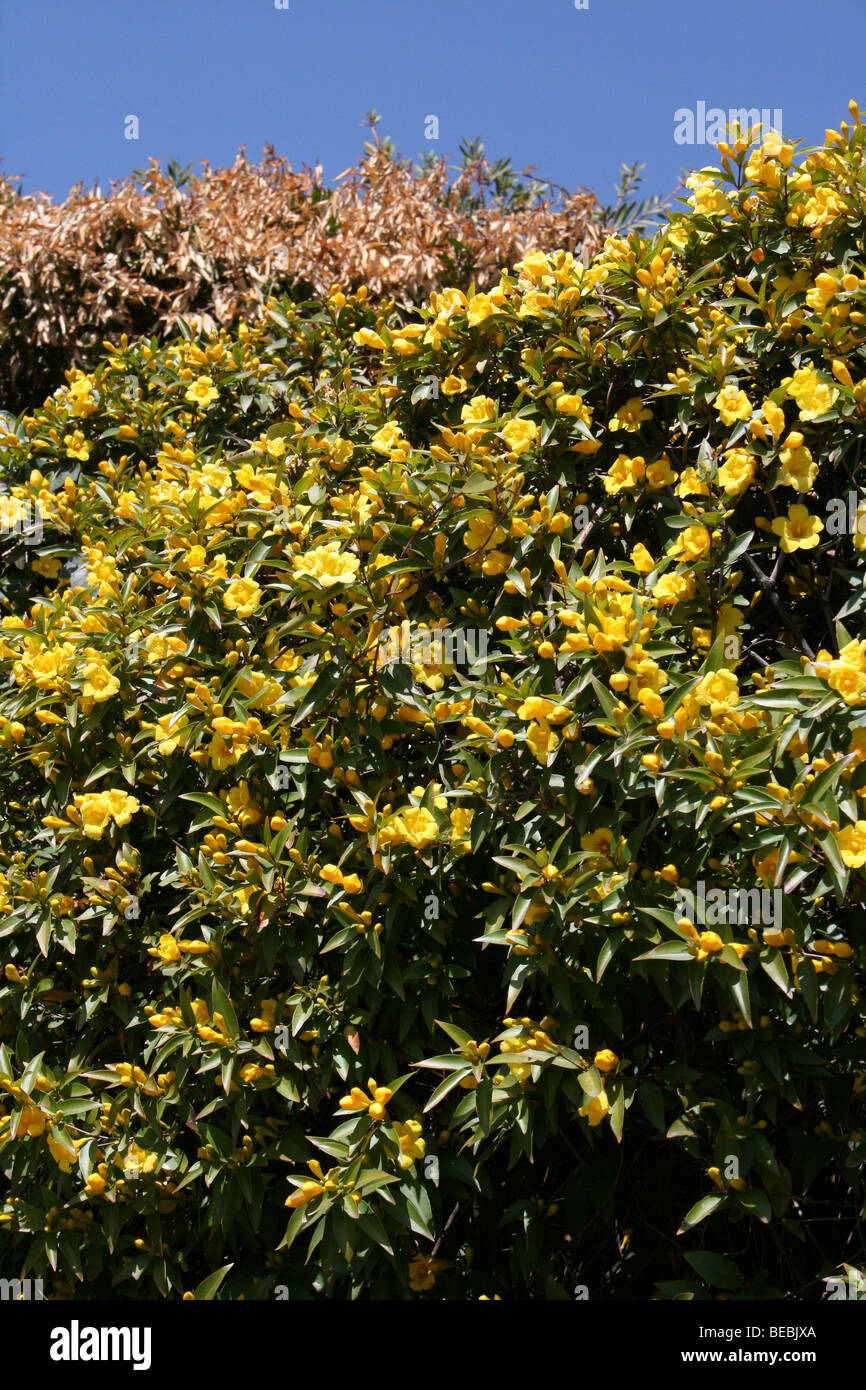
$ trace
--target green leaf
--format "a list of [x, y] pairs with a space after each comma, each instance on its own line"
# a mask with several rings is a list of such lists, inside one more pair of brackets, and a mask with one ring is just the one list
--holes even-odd
[[234, 1040], [239, 1036], [239, 1026], [235, 1011], [222, 987], [217, 979], [213, 977], [211, 985], [212, 1014], [219, 1013], [223, 1016], [229, 1036]]
[[842, 860], [836, 841], [832, 833], [828, 833], [818, 838], [818, 842], [826, 857], [827, 865], [832, 877], [838, 900], [842, 902], [846, 895], [849, 876], [849, 871]]
[[686, 1253], [685, 1259], [704, 1281], [724, 1290], [728, 1291], [736, 1289], [743, 1282], [743, 1276], [738, 1266], [731, 1259], [709, 1251], [692, 1251]]
[[665, 942], [645, 953], [635, 958], [635, 961], [658, 960], [678, 960], [687, 961], [692, 959], [692, 953], [685, 942]]
[[362, 1172], [355, 1181], [355, 1190], [364, 1192], [377, 1190], [385, 1186], [400, 1182], [401, 1178], [397, 1175], [388, 1173], [383, 1170], [373, 1169], [367, 1169]]
[[767, 1223], [771, 1220], [772, 1212], [771, 1204], [768, 1196], [764, 1191], [754, 1188], [749, 1188], [737, 1194], [737, 1199], [741, 1206], [754, 1215], [763, 1223]]
[[452, 1023], [448, 1023], [437, 1019], [435, 1021], [438, 1027], [442, 1029], [460, 1049], [465, 1048], [471, 1039], [469, 1034]]
[[752, 1027], [751, 1001], [747, 974], [740, 974], [730, 986], [730, 992], [745, 1021]]
[[229, 1271], [234, 1267], [233, 1263], [229, 1263], [208, 1276], [197, 1285], [194, 1291], [194, 1297], [196, 1301], [212, 1301]]
[[467, 1064], [462, 1068], [454, 1072], [437, 1086], [424, 1108], [424, 1113], [430, 1112], [452, 1089], [457, 1086], [462, 1078], [472, 1073], [472, 1064]]
[[216, 796], [204, 793], [186, 793], [181, 795], [180, 799], [201, 805], [213, 813], [229, 819], [226, 804]]
[[709, 1216], [727, 1201], [726, 1196], [721, 1194], [708, 1194], [695, 1203], [686, 1215], [677, 1233], [679, 1235], [683, 1234]]
[[496, 479], [491, 477], [481, 470], [477, 470], [461, 486], [461, 491], [468, 496], [475, 496], [492, 491], [497, 485]]
[[805, 956], [797, 966], [797, 978], [800, 984], [802, 996], [813, 1022], [817, 1022], [819, 997], [818, 982], [818, 977], [811, 960]]
[[610, 1127], [618, 1143], [622, 1140], [623, 1127], [625, 1110], [625, 1099], [623, 1090], [620, 1086], [608, 1115]]
[[665, 1116], [662, 1092], [656, 1084], [651, 1082], [641, 1083], [638, 1088], [637, 1093], [641, 1106], [650, 1122], [657, 1129], [663, 1132], [665, 1125]]
[[773, 949], [771, 953], [766, 957], [762, 954], [760, 963], [763, 970], [784, 994], [791, 998], [793, 991], [789, 979], [784, 957], [778, 950]]

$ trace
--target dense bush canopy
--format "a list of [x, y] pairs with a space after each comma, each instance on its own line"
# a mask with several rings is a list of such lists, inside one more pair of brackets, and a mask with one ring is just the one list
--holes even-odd
[[[489, 292], [442, 290], [412, 316], [338, 288], [308, 304], [271, 300], [260, 323], [215, 335], [121, 345], [6, 431], [0, 725], [4, 749], [0, 1049], [3, 1272], [44, 1274], [75, 1296], [211, 1296], [225, 1266], [219, 1297], [820, 1297], [823, 1279], [863, 1260], [864, 928], [866, 681], [862, 547], [856, 521], [866, 396], [863, 130], [858, 117], [809, 154], [770, 136], [723, 145], [721, 167], [692, 177], [687, 200], [652, 239], [611, 237], [588, 266], [566, 253], [530, 253]], [[696, 913], [689, 893], [780, 890], [778, 915]], [[450, 651], [423, 637], [437, 629], [471, 639]], [[394, 630], [407, 635], [409, 660], [389, 660]]]
[[107, 195], [78, 186], [57, 206], [47, 196], [22, 194], [13, 180], [0, 177], [0, 397], [7, 408], [20, 409], [61, 384], [69, 366], [86, 367], [103, 340], [128, 334], [175, 334], [181, 317], [210, 332], [255, 315], [271, 291], [325, 294], [335, 280], [349, 290], [363, 283], [371, 293], [415, 300], [465, 274], [481, 285], [498, 278], [499, 267], [533, 250], [569, 249], [590, 252], [601, 244], [594, 194], [578, 189], [559, 199], [546, 184], [517, 176], [506, 159], [490, 164], [477, 141], [464, 146], [462, 163], [451, 168], [443, 156], [413, 167], [374, 133], [362, 157], [327, 186], [320, 167], [297, 170], [268, 148], [257, 165], [240, 152], [232, 168], [204, 168], [202, 175], [152, 162], [148, 170], [115, 185]]

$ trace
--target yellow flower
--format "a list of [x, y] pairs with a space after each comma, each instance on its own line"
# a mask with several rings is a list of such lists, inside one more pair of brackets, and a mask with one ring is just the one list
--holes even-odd
[[752, 407], [745, 393], [734, 384], [728, 384], [722, 388], [715, 398], [714, 406], [726, 426], [730, 426], [739, 420], [749, 420], [752, 415]]
[[53, 580], [57, 578], [61, 569], [61, 560], [57, 557], [36, 557], [31, 562], [32, 569], [37, 573], [45, 577]]
[[545, 311], [554, 308], [554, 301], [551, 295], [547, 293], [542, 293], [533, 289], [524, 292], [518, 311], [519, 317], [523, 318], [533, 316], [539, 316]]
[[140, 808], [139, 800], [121, 790], [114, 789], [109, 791], [74, 796], [74, 804], [80, 816], [82, 829], [88, 838], [99, 839], [112, 819], [119, 826], [125, 825]]
[[470, 327], [476, 326], [495, 313], [497, 308], [486, 294], [478, 293], [469, 302], [467, 312], [467, 322]]
[[416, 1292], [423, 1292], [433, 1288], [437, 1275], [450, 1267], [449, 1262], [436, 1259], [419, 1253], [413, 1257], [409, 1265], [409, 1280], [410, 1288]]
[[438, 834], [438, 826], [436, 820], [426, 808], [409, 806], [398, 814], [392, 817], [379, 829], [379, 842], [385, 844], [397, 844], [406, 843], [416, 849], [424, 848], [435, 840]]
[[340, 550], [340, 541], [329, 541], [307, 552], [293, 557], [293, 567], [301, 575], [315, 579], [322, 585], [328, 588], [338, 584], [349, 584], [353, 582], [360, 567], [360, 561], [355, 555]]
[[62, 1172], [69, 1173], [71, 1168], [71, 1163], [75, 1160], [77, 1152], [75, 1145], [66, 1135], [66, 1144], [49, 1135], [47, 1140], [49, 1151]]
[[649, 574], [656, 566], [656, 561], [647, 549], [642, 543], [638, 543], [631, 551], [631, 559], [637, 570], [643, 574]]
[[399, 356], [413, 356], [421, 351], [420, 346], [409, 338], [405, 336], [395, 336], [391, 345], [391, 351]]
[[474, 814], [473, 809], [462, 806], [457, 806], [450, 812], [451, 836], [452, 844], [468, 836]]
[[97, 703], [105, 702], [115, 695], [120, 687], [120, 682], [98, 658], [94, 657], [85, 664], [83, 672], [82, 696], [93, 700]]
[[866, 692], [866, 673], [858, 667], [843, 660], [829, 662], [826, 678], [830, 687], [840, 694], [847, 705], [851, 706], [864, 703], [864, 692]]
[[401, 1151], [398, 1161], [401, 1168], [412, 1168], [417, 1158], [423, 1158], [426, 1150], [426, 1141], [420, 1137], [422, 1133], [422, 1125], [418, 1121], [410, 1120], [404, 1123], [395, 1123], [394, 1127], [398, 1135]]
[[833, 834], [835, 839], [842, 859], [846, 866], [853, 868], [859, 868], [866, 864], [866, 821], [858, 820], [855, 824], [846, 826]]
[[57, 726], [65, 723], [65, 719], [49, 709], [41, 708], [34, 711], [34, 717], [41, 723]]
[[528, 254], [518, 263], [516, 268], [529, 278], [537, 282], [550, 275], [551, 269], [547, 255], [539, 250]]
[[64, 435], [64, 444], [70, 457], [83, 461], [87, 461], [93, 448], [92, 442], [87, 440], [79, 429], [72, 433]]
[[189, 726], [185, 716], [178, 711], [160, 716], [156, 723], [141, 726], [149, 728], [153, 731], [157, 742], [157, 749], [161, 756], [167, 757], [176, 749], [181, 738]]
[[142, 1068], [126, 1063], [119, 1063], [116, 1067], [117, 1074], [120, 1081], [126, 1086], [139, 1086], [144, 1085], [147, 1081], [147, 1076]]
[[200, 572], [204, 567], [206, 560], [206, 550], [200, 545], [192, 545], [187, 553], [185, 563], [187, 569], [192, 573]]
[[185, 401], [204, 409], [218, 398], [218, 391], [214, 385], [212, 378], [208, 375], [201, 375], [187, 390], [184, 397]]
[[594, 1127], [600, 1124], [610, 1110], [610, 1104], [606, 1093], [602, 1090], [599, 1094], [591, 1098], [579, 1109], [578, 1114], [587, 1117], [590, 1126]]
[[353, 339], [357, 344], [381, 350], [385, 348], [386, 344], [379, 334], [368, 328], [363, 328], [353, 334]]
[[840, 289], [840, 281], [833, 276], [825, 273], [821, 273], [816, 276], [815, 286], [806, 293], [806, 302], [809, 307], [822, 314], [827, 306], [838, 293]]
[[692, 191], [692, 195], [689, 201], [691, 205], [698, 214], [704, 216], [711, 216], [730, 212], [730, 203], [723, 191], [711, 178], [694, 173], [686, 180], [686, 184]]
[[29, 1137], [40, 1138], [46, 1127], [46, 1115], [36, 1106], [27, 1105], [21, 1110], [17, 1131], [18, 1138]]
[[90, 794], [76, 799], [76, 805], [81, 817], [82, 828], [87, 838], [98, 839], [110, 822], [111, 818], [110, 806], [104, 794]]
[[785, 426], [785, 418], [783, 410], [769, 399], [765, 399], [762, 406], [762, 414], [775, 438], [779, 439]]
[[495, 523], [495, 519], [492, 513], [484, 511], [474, 513], [471, 517], [464, 533], [463, 544], [468, 551], [476, 551], [482, 548], [492, 550], [504, 541], [506, 534], [502, 527]]
[[535, 442], [539, 433], [537, 425], [533, 421], [524, 418], [509, 421], [503, 427], [501, 433], [512, 453], [519, 456], [529, 450]]
[[542, 719], [538, 722], [530, 723], [526, 733], [526, 741], [536, 759], [541, 765], [546, 765], [550, 754], [556, 750], [560, 741], [559, 736], [555, 733], [546, 720]]
[[799, 492], [807, 492], [812, 486], [818, 473], [818, 465], [814, 462], [810, 450], [804, 445], [802, 433], [791, 432], [780, 452], [781, 469], [778, 482], [794, 488]]
[[286, 1199], [285, 1206], [292, 1209], [297, 1209], [325, 1191], [324, 1185], [310, 1180], [304, 1182], [295, 1192]]
[[801, 368], [795, 372], [788, 387], [788, 394], [795, 399], [799, 409], [800, 419], [804, 421], [811, 420], [829, 411], [837, 400], [839, 393], [836, 387], [823, 382], [814, 368]]
[[625, 489], [635, 488], [640, 480], [644, 477], [646, 470], [645, 460], [641, 457], [630, 458], [624, 454], [620, 454], [609, 469], [603, 480], [604, 489], [609, 495], [614, 495]]
[[591, 410], [586, 404], [582, 396], [575, 394], [570, 394], [563, 391], [555, 397], [555, 407], [556, 411], [579, 419], [588, 425], [591, 423]]
[[543, 720], [553, 724], [561, 724], [567, 722], [570, 716], [570, 711], [567, 706], [562, 705], [555, 701], [543, 696], [529, 696], [518, 708], [518, 717], [526, 721], [537, 720]]
[[709, 489], [705, 480], [694, 467], [689, 466], [682, 470], [679, 481], [675, 490], [678, 497], [685, 498], [695, 496], [709, 496]]
[[725, 713], [739, 703], [739, 689], [737, 677], [732, 671], [720, 669], [706, 675], [699, 683], [693, 693], [693, 699], [699, 705], [708, 705], [713, 716]]
[[153, 1173], [159, 1167], [159, 1160], [157, 1155], [139, 1146], [136, 1142], [132, 1141], [122, 1158], [122, 1163], [125, 1176], [135, 1178]]
[[619, 1062], [618, 1056], [612, 1051], [608, 1049], [603, 1049], [595, 1054], [593, 1061], [593, 1065], [602, 1073], [606, 1073], [615, 1069]]
[[372, 1077], [367, 1082], [369, 1095], [358, 1087], [352, 1087], [350, 1094], [341, 1098], [339, 1102], [340, 1109], [351, 1112], [366, 1110], [374, 1120], [379, 1121], [387, 1118], [386, 1108], [388, 1101], [392, 1098], [393, 1092], [387, 1087], [380, 1087]]
[[334, 468], [339, 472], [349, 461], [353, 455], [355, 446], [351, 441], [341, 437], [337, 437], [330, 442], [329, 451], [330, 460]]
[[248, 783], [244, 778], [237, 786], [220, 794], [226, 804], [232, 818], [243, 828], [257, 824], [261, 819], [262, 813], [253, 801], [250, 792]]
[[388, 422], [375, 433], [370, 442], [370, 447], [383, 454], [393, 457], [399, 456], [405, 458], [408, 452], [409, 445], [403, 434], [399, 425], [393, 422]]
[[603, 855], [609, 857], [613, 838], [612, 830], [603, 826], [593, 831], [582, 834], [580, 839], [581, 849], [590, 853]]
[[223, 595], [223, 603], [225, 608], [236, 613], [239, 618], [249, 617], [257, 608], [261, 599], [262, 590], [256, 581], [250, 578], [241, 578], [232, 582]]
[[819, 518], [810, 514], [803, 504], [793, 504], [788, 511], [787, 517], [774, 518], [770, 528], [778, 538], [781, 548], [786, 554], [801, 549], [812, 549], [819, 544], [819, 532], [825, 528]]
[[128, 824], [134, 814], [140, 810], [140, 803], [136, 798], [122, 790], [111, 789], [103, 794], [107, 798], [110, 814], [119, 828]]
[[776, 131], [772, 131], [762, 140], [761, 153], [765, 159], [777, 159], [785, 168], [789, 168], [793, 155], [794, 146], [784, 142], [783, 137]]
[[726, 452], [724, 464], [718, 469], [717, 480], [726, 493], [739, 497], [751, 484], [755, 475], [755, 458], [745, 450], [735, 448]]
[[837, 192], [826, 184], [814, 190], [807, 201], [805, 212], [802, 219], [805, 226], [814, 228], [813, 236], [818, 233], [820, 229], [846, 211], [846, 204]]
[[462, 406], [461, 411], [461, 421], [465, 424], [481, 424], [493, 421], [496, 415], [496, 404], [490, 397], [476, 396]]
[[705, 526], [698, 524], [684, 528], [679, 532], [677, 540], [671, 548], [670, 553], [685, 560], [694, 562], [703, 558], [709, 553], [711, 542], [710, 532]]
[[664, 455], [646, 468], [646, 480], [651, 490], [657, 491], [664, 487], [676, 481], [677, 475], [671, 467], [669, 459]]
[[691, 598], [694, 593], [695, 582], [692, 573], [686, 573], [681, 575], [669, 574], [663, 575], [657, 582], [652, 590], [652, 596], [658, 606], [663, 607], [673, 605], [685, 599]]
[[611, 418], [608, 427], [611, 431], [615, 432], [621, 429], [627, 432], [635, 432], [639, 430], [642, 422], [653, 419], [652, 412], [646, 408], [638, 397], [633, 397], [618, 408]]
[[181, 957], [181, 952], [174, 937], [169, 934], [162, 934], [156, 948], [149, 948], [149, 953], [157, 956], [165, 964], [175, 964]]

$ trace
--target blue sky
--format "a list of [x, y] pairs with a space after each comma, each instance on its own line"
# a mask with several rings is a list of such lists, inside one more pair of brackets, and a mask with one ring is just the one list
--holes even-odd
[[[584, 11], [571, 0], [289, 0], [287, 10], [262, 0], [0, 0], [0, 50], [4, 55], [0, 102], [0, 153], [6, 173], [24, 176], [24, 188], [63, 197], [76, 181], [107, 183], [147, 164], [148, 157], [226, 164], [242, 144], [254, 159], [268, 142], [296, 166], [321, 160], [327, 180], [354, 161], [365, 137], [361, 119], [371, 107], [382, 113], [381, 130], [408, 156], [430, 149], [456, 155], [461, 138], [481, 136], [491, 157], [505, 156], [567, 186], [592, 186], [608, 202], [622, 163], [646, 163], [646, 192], [667, 193], [678, 181], [681, 169], [707, 163], [711, 150], [674, 143], [674, 111], [695, 106], [782, 108], [785, 134], [814, 143], [843, 118], [851, 95], [866, 104], [866, 0], [591, 0]], [[125, 117], [138, 116], [139, 140], [124, 139]], [[425, 119], [438, 116], [439, 141], [425, 141]]]

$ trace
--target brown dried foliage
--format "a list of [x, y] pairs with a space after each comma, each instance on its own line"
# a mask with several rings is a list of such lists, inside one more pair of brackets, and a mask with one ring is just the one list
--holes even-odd
[[479, 288], [529, 250], [559, 248], [590, 252], [600, 243], [593, 193], [581, 189], [554, 203], [540, 198], [518, 211], [489, 201], [488, 166], [481, 157], [450, 180], [445, 158], [423, 172], [395, 159], [376, 143], [327, 190], [320, 168], [296, 170], [267, 147], [260, 164], [252, 164], [241, 150], [231, 168], [209, 169], [180, 187], [153, 162], [146, 176], [116, 183], [108, 196], [78, 186], [56, 207], [46, 195], [20, 195], [11, 181], [0, 174], [0, 407], [15, 411], [42, 398], [62, 382], [65, 368], [83, 364], [104, 339], [171, 332], [180, 318], [209, 330], [253, 315], [269, 293], [298, 288], [322, 295], [334, 284], [354, 287], [365, 282], [372, 295], [409, 303], [454, 278], [454, 242]]

